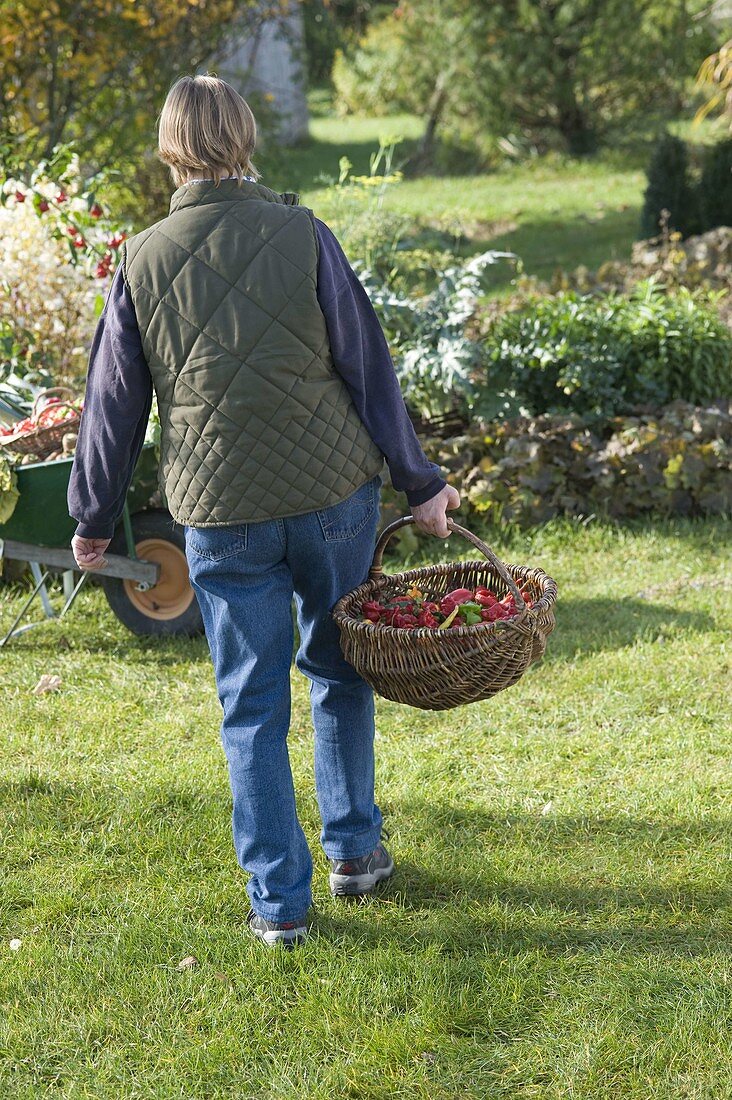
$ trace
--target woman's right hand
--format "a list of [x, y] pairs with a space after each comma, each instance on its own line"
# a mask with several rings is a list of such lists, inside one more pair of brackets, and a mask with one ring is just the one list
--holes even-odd
[[459, 491], [447, 484], [443, 489], [432, 498], [423, 504], [412, 506], [411, 513], [417, 527], [425, 533], [441, 538], [447, 538], [451, 533], [447, 526], [447, 511], [459, 508], [461, 503]]
[[111, 539], [85, 538], [74, 536], [71, 544], [73, 553], [78, 569], [84, 571], [96, 571], [104, 568], [108, 564], [103, 555], [110, 543]]

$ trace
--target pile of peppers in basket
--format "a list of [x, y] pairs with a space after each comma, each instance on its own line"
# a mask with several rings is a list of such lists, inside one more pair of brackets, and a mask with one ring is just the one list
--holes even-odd
[[[424, 627], [435, 629], [450, 629], [513, 618], [518, 613], [513, 594], [509, 593], [499, 598], [491, 589], [480, 585], [474, 589], [459, 588], [447, 593], [437, 601], [429, 599], [414, 585], [403, 595], [364, 601], [361, 608], [364, 619], [373, 623], [409, 629]], [[528, 608], [532, 607], [534, 602], [526, 587], [519, 590]]]

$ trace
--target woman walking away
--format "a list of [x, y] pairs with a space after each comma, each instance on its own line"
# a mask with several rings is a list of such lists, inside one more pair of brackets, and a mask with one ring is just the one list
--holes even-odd
[[384, 460], [395, 488], [404, 492], [418, 527], [436, 537], [447, 538], [446, 510], [459, 507], [460, 497], [423, 453], [409, 420], [384, 337], [370, 302], [331, 231], [292, 195], [264, 187], [252, 162], [257, 127], [249, 106], [226, 82], [211, 76], [183, 77], [170, 90], [159, 119], [159, 156], [169, 165], [175, 185], [168, 216], [126, 241], [91, 348], [84, 410], [68, 495], [69, 513], [79, 522], [72, 544], [79, 569], [102, 569], [142, 445], [154, 390], [161, 415], [160, 487], [171, 515], [184, 529], [190, 578], [200, 606], [223, 710], [222, 736], [233, 798], [233, 839], [238, 863], [248, 874], [249, 930], [264, 943], [292, 945], [305, 939], [311, 902], [312, 859], [298, 819], [287, 747], [293, 631], [291, 604], [295, 600], [300, 640], [295, 666], [308, 678], [315, 739], [315, 784], [322, 824], [320, 840], [330, 864], [330, 889], [335, 896], [368, 894], [395, 869], [382, 840], [382, 817], [374, 798], [374, 702], [372, 690], [343, 658], [331, 610], [339, 597], [366, 579], [374, 550]]

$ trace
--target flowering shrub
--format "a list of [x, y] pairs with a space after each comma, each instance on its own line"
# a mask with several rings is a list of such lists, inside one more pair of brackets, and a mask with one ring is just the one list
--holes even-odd
[[395, 265], [397, 250], [412, 224], [412, 219], [405, 215], [385, 209], [384, 202], [387, 193], [403, 180], [403, 173], [393, 167], [395, 150], [402, 138], [383, 135], [376, 152], [369, 157], [369, 173], [362, 175], [352, 174], [353, 164], [346, 155], [339, 159], [339, 175], [337, 181], [322, 173], [319, 178], [320, 182], [328, 184], [321, 198], [322, 207], [327, 211], [328, 219], [357, 271], [364, 269], [379, 272], [379, 277], [387, 281]]
[[7, 177], [0, 188], [0, 234], [4, 244], [0, 260], [0, 332], [13, 334], [13, 342], [5, 341], [0, 366], [0, 379], [11, 370], [19, 374], [38, 367], [60, 380], [76, 377], [84, 371], [95, 324], [107, 293], [125, 232], [114, 225], [96, 196], [103, 179], [82, 180], [77, 157], [67, 148], [59, 149], [50, 161], [39, 164], [28, 181]]

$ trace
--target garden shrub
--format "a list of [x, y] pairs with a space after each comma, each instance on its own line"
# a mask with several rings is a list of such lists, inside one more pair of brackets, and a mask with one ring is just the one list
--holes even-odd
[[[449, 481], [462, 491], [463, 505], [458, 521], [469, 526], [478, 517], [524, 527], [541, 523], [559, 515], [630, 519], [651, 516], [729, 514], [732, 509], [732, 416], [730, 412], [676, 401], [652, 414], [616, 417], [600, 422], [575, 415], [474, 422], [465, 434], [448, 439], [427, 438], [422, 441], [427, 455], [447, 471]], [[386, 518], [399, 511], [399, 501], [392, 489], [384, 492]]]
[[701, 178], [699, 184], [699, 203], [702, 227], [707, 230], [720, 226], [732, 226], [732, 139], [727, 139], [705, 149]]
[[[680, 139], [667, 133], [659, 139], [654, 149], [647, 173], [648, 179], [641, 219], [641, 237], [653, 238], [669, 230], [676, 230], [683, 238], [719, 227], [732, 224], [732, 139], [727, 139], [701, 149], [692, 147]], [[694, 154], [694, 166], [693, 171], [690, 161], [690, 152]]]
[[104, 178], [85, 180], [80, 174], [78, 158], [69, 147], [58, 147], [50, 161], [39, 163], [29, 179], [5, 178], [0, 185], [0, 233], [3, 243], [0, 266], [0, 378], [41, 370], [60, 382], [78, 379], [85, 372], [89, 346], [117, 262], [118, 250], [125, 237], [101, 206], [100, 187]]
[[641, 236], [647, 238], [656, 237], [663, 228], [663, 210], [668, 212], [668, 228], [678, 230], [684, 237], [699, 231], [698, 202], [691, 177], [686, 142], [666, 132], [658, 140], [653, 151], [647, 173], [648, 181], [641, 216]]
[[682, 288], [669, 295], [651, 280], [638, 284], [629, 295], [581, 296], [571, 292], [538, 299], [524, 308], [497, 316], [485, 337], [485, 374], [472, 409], [485, 417], [497, 416], [501, 408], [530, 415], [570, 411], [583, 415], [607, 416], [681, 399], [698, 404], [732, 393], [732, 335], [713, 307], [714, 297]]

